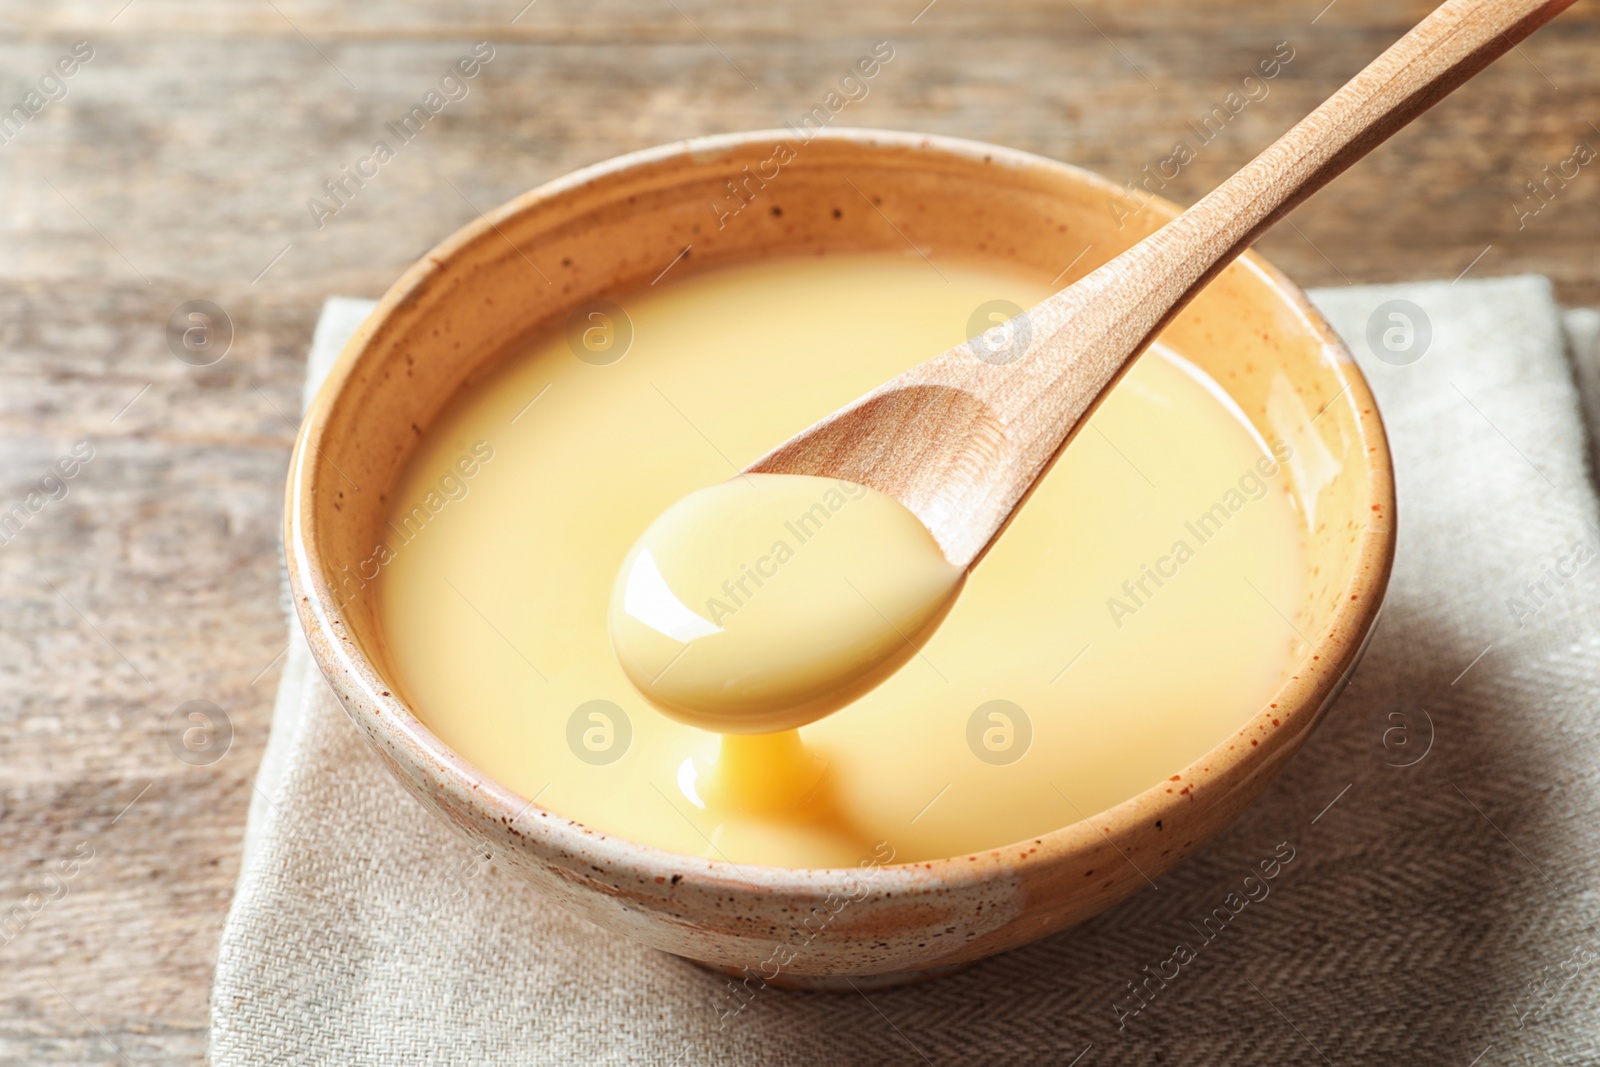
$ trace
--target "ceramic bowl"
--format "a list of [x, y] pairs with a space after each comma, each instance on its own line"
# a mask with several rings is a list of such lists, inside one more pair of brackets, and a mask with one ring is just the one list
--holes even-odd
[[[460, 827], [552, 899], [597, 924], [669, 952], [770, 983], [827, 987], [849, 979], [879, 985], [940, 972], [1053, 933], [1106, 909], [1195, 852], [1257, 796], [1304, 741], [1341, 687], [1377, 617], [1393, 557], [1394, 507], [1390, 454], [1370, 390], [1339, 339], [1298, 288], [1253, 254], [1228, 267], [1165, 331], [1164, 339], [1222, 383], [1266, 439], [1289, 441], [1296, 457], [1285, 465], [1293, 491], [1316, 515], [1306, 546], [1311, 576], [1293, 622], [1316, 646], [1264, 710], [1176, 777], [1089, 819], [1007, 847], [932, 862], [853, 869], [753, 868], [679, 855], [592, 830], [511, 793], [453, 753], [395, 693], [362, 562], [379, 539], [388, 495], [419, 438], [460, 385], [590, 300], [648, 283], [675, 259], [678, 277], [709, 266], [778, 255], [905, 249], [908, 241], [935, 256], [1003, 258], [1071, 282], [1152, 231], [1176, 212], [1165, 200], [1133, 201], [1123, 189], [1086, 171], [1014, 150], [947, 138], [841, 128], [802, 140], [791, 130], [698, 139], [622, 157], [574, 173], [527, 193], [463, 228], [406, 271], [347, 345], [309, 412], [289, 471], [285, 547], [296, 607], [316, 659], [345, 708], [398, 779], [427, 806]], [[755, 190], [763, 199], [730, 219], [723, 212]], [[794, 944], [805, 918], [824, 933]]]

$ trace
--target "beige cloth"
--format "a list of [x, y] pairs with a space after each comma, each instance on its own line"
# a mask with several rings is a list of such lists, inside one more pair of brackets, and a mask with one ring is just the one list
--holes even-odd
[[[1578, 396], [1563, 350], [1561, 317], [1543, 278], [1522, 278], [1323, 291], [1315, 297], [1363, 360], [1387, 417], [1399, 469], [1400, 539], [1391, 592], [1379, 630], [1347, 693], [1274, 786], [1210, 847], [1147, 890], [1083, 926], [928, 985], [861, 995], [766, 991], [720, 1032], [724, 979], [591, 926], [541, 899], [409, 798], [379, 764], [331, 696], [297, 635], [285, 672], [238, 892], [221, 941], [212, 1006], [212, 1058], [218, 1066], [321, 1064], [958, 1064], [1589, 1064], [1600, 1062], [1600, 898], [1600, 752], [1595, 503]], [[1416, 302], [1432, 321], [1432, 344], [1420, 362], [1400, 367], [1373, 360], [1365, 340], [1370, 312], [1396, 296]], [[1294, 853], [1269, 890], [1208, 944], [1195, 926], [1285, 841]], [[366, 305], [330, 301], [312, 361], [314, 379]], [[1197, 953], [1135, 1016], [1132, 989], [1182, 941]], [[1522, 588], [1549, 572], [1573, 576], [1546, 580], [1547, 597]], [[1590, 328], [1584, 381], [1599, 372]]]

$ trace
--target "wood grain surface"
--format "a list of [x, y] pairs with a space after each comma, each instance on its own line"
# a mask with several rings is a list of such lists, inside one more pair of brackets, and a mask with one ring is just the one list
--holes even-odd
[[[533, 1], [137, 0], [0, 0], [0, 113], [38, 91], [41, 107], [0, 146], [0, 518], [19, 503], [26, 517], [0, 545], [0, 1063], [202, 1063], [211, 971], [284, 646], [277, 547], [283, 478], [298, 410], [303, 354], [325, 294], [378, 295], [408, 262], [479, 211], [585, 163], [683, 136], [785, 124], [812, 108], [877, 40], [892, 41], [897, 57], [835, 122], [975, 136], [1074, 162], [1125, 182], [1156, 172], [1181, 139], [1196, 147], [1161, 192], [1184, 204], [1226, 177], [1427, 13], [1428, 3], [1359, 0], [1277, 4], [1018, 0], [720, 5], [709, 0]], [[1584, 0], [1316, 196], [1260, 246], [1306, 286], [1540, 271], [1568, 303], [1600, 303], [1600, 166], [1564, 163], [1600, 145], [1600, 2]], [[319, 229], [307, 206], [480, 41], [493, 43], [493, 60]], [[236, 334], [225, 360], [202, 368], [175, 359], [165, 335], [169, 314], [192, 298], [225, 308]], [[232, 745], [215, 763], [186, 763], [174, 754], [174, 711], [193, 699], [215, 703], [231, 723]], [[1294, 58], [1202, 144], [1193, 127], [1286, 40]], [[94, 52], [70, 77], [46, 79], [80, 39]], [[81, 440], [94, 454], [68, 478], [47, 477]]]

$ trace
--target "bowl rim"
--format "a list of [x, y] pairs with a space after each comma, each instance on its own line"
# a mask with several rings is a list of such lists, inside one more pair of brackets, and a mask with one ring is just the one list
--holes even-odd
[[[353, 720], [371, 740], [384, 739], [379, 753], [429, 782], [487, 823], [498, 824], [539, 851], [656, 880], [693, 868], [702, 884], [809, 896], [857, 874], [857, 867], [766, 867], [680, 853], [597, 830], [543, 807], [498, 784], [439, 739], [384, 680], [350, 631], [325, 579], [308, 470], [323, 450], [331, 408], [392, 313], [406, 305], [454, 254], [520, 213], [606, 178], [669, 161], [768, 145], [793, 131], [766, 129], [691, 138], [616, 156], [550, 180], [484, 213], [443, 239], [402, 274], [344, 346], [306, 411], [291, 459], [286, 487], [284, 551], [295, 608], [317, 664]], [[1354, 573], [1306, 659], [1256, 713], [1179, 773], [1185, 782], [1225, 781], [1282, 764], [1272, 757], [1288, 744], [1292, 753], [1338, 694], [1375, 623], [1393, 562], [1395, 536], [1393, 467], [1383, 423], [1369, 385], [1342, 340], [1293, 281], [1249, 250], [1235, 261], [1264, 281], [1322, 346], [1342, 391], [1331, 402], [1351, 409], [1372, 503], [1382, 506], [1389, 520], [1360, 539]], [[873, 895], [959, 888], [1040, 871], [1065, 861], [1196, 799], [1165, 788], [1172, 779], [1157, 782], [1122, 802], [1032, 838], [958, 856], [873, 866]], [[1124, 189], [1090, 170], [1021, 150], [958, 137], [840, 126], [814, 132], [806, 143], [824, 139], [866, 149], [906, 149], [1019, 169], [1051, 172], [1131, 203]], [[1286, 727], [1266, 732], [1259, 745], [1226, 747], [1270, 712]], [[1141, 199], [1161, 225], [1182, 208], [1161, 196]], [[1279, 708], [1290, 687], [1298, 687], [1304, 695]]]

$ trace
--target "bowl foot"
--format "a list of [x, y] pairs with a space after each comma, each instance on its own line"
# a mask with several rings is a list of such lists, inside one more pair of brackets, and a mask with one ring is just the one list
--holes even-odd
[[[785, 989], [832, 992], [850, 992], [878, 990], [927, 982], [965, 970], [978, 961], [967, 961], [958, 963], [919, 969], [859, 976], [837, 975], [810, 975], [781, 971], [773, 977], [763, 979], [766, 985]], [[709, 963], [687, 957], [679, 957], [704, 969], [735, 978], [751, 977], [742, 968]]]

